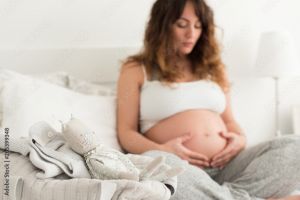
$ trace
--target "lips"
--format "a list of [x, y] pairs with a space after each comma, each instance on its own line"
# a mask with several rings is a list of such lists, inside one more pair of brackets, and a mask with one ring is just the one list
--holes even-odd
[[189, 47], [189, 46], [193, 46], [195, 44], [192, 42], [183, 42], [183, 45]]

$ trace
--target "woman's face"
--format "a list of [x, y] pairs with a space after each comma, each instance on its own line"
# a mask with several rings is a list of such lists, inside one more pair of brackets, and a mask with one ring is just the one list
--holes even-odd
[[187, 1], [182, 14], [180, 18], [174, 23], [172, 27], [173, 35], [173, 44], [176, 51], [178, 54], [183, 56], [189, 54], [193, 49], [196, 43], [200, 37], [201, 35], [201, 23], [198, 18], [195, 12], [194, 6], [191, 1]]

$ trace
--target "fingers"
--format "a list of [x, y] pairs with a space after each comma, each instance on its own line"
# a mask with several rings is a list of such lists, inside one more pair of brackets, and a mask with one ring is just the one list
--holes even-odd
[[211, 164], [212, 167], [221, 167], [225, 166], [228, 162], [240, 152], [243, 146], [243, 145], [240, 144], [238, 136], [236, 134], [229, 132], [230, 137], [229, 142], [226, 148], [221, 152], [213, 157]]
[[216, 155], [212, 158], [212, 161], [219, 159], [227, 154], [228, 154], [233, 151], [235, 151], [236, 147], [237, 143], [236, 145], [236, 140], [234, 135], [231, 135], [230, 138], [231, 138], [228, 144], [225, 149]]
[[199, 166], [202, 168], [203, 167], [209, 167], [210, 165], [208, 157], [202, 154], [195, 152], [194, 152], [190, 150], [186, 149], [185, 148], [184, 153], [183, 159], [188, 161], [191, 164]]
[[233, 134], [230, 132], [225, 131], [221, 131], [220, 134], [220, 136], [224, 137], [225, 139], [229, 139], [233, 137]]
[[209, 158], [208, 157], [204, 155], [190, 150], [186, 150], [185, 153], [188, 157], [195, 159], [206, 160], [204, 161], [209, 161]]
[[196, 165], [202, 168], [204, 167], [208, 167], [210, 166], [209, 159], [208, 157], [204, 155], [193, 151], [187, 148], [182, 144], [192, 138], [192, 134], [190, 132], [186, 134], [185, 135], [180, 137], [181, 141], [181, 155], [180, 157], [185, 160], [186, 160], [191, 164]]
[[231, 159], [234, 155], [233, 153], [229, 153], [220, 158], [211, 162], [211, 166], [214, 167], [221, 167], [221, 168], [227, 164]]
[[190, 164], [198, 166], [202, 168], [205, 167], [209, 167], [210, 165], [208, 161], [200, 160], [189, 158], [187, 158], [187, 160]]
[[231, 153], [233, 150], [234, 149], [232, 144], [229, 144], [225, 149], [213, 157], [212, 160], [213, 161], [217, 160], [223, 157], [227, 154]]
[[186, 142], [192, 138], [192, 135], [189, 131], [188, 133], [180, 137], [179, 137], [181, 141], [181, 143], [182, 143]]
[[237, 149], [236, 149], [234, 144], [232, 144], [230, 145], [220, 153], [213, 158], [211, 164], [212, 167], [218, 167], [226, 165], [238, 152]]
[[191, 139], [192, 138], [192, 134], [190, 132], [178, 138], [177, 139], [176, 144], [177, 148], [177, 152], [176, 154], [183, 159], [188, 161], [189, 163], [200, 167], [200, 168], [207, 167], [217, 167], [222, 168], [239, 152], [238, 145], [237, 135], [231, 132], [223, 131], [219, 134], [227, 140], [227, 145], [225, 149], [213, 157], [211, 160], [206, 156], [202, 154], [192, 151], [184, 146], [183, 143]]

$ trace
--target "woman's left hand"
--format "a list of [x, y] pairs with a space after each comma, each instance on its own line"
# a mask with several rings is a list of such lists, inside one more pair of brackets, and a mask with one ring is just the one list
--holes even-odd
[[238, 153], [244, 149], [246, 144], [246, 140], [245, 136], [232, 132], [225, 132], [223, 131], [219, 134], [227, 140], [227, 144], [225, 148], [219, 153], [212, 158], [210, 163], [211, 167], [223, 168], [229, 161], [235, 157]]

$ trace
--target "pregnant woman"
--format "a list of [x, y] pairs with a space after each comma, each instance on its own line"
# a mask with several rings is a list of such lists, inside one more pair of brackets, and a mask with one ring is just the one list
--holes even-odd
[[213, 12], [203, 0], [157, 0], [153, 6], [145, 34], [144, 47], [141, 52], [128, 58], [122, 67], [118, 82], [118, 103], [117, 120], [119, 140], [125, 151], [152, 156], [165, 155], [169, 164], [174, 165], [185, 165], [186, 172], [179, 176], [177, 192], [173, 194], [172, 199], [184, 200], [203, 199], [270, 199], [274, 198], [291, 199], [300, 199], [300, 196], [286, 196], [293, 190], [300, 186], [300, 174], [296, 169], [300, 167], [300, 163], [297, 159], [300, 155], [298, 147], [300, 143], [299, 138], [283, 138], [274, 140], [245, 150], [246, 138], [233, 116], [230, 103], [230, 89], [224, 66], [221, 60], [219, 48], [215, 38], [215, 30]]

